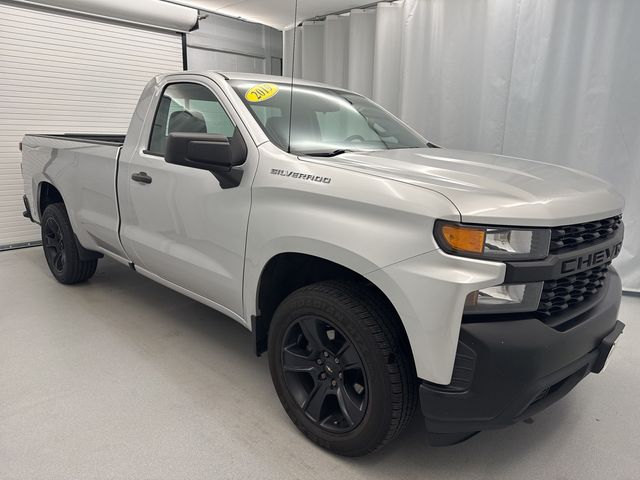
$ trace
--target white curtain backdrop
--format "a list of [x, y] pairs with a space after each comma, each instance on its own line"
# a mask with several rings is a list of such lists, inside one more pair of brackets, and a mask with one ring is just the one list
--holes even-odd
[[584, 170], [613, 183], [626, 199], [624, 249], [615, 264], [622, 276], [625, 290], [640, 292], [640, 0], [407, 0], [403, 2], [379, 3], [376, 8], [327, 17], [324, 21], [306, 22], [296, 29], [295, 62], [292, 57], [293, 29], [285, 32], [284, 75], [293, 75], [349, 88], [373, 98], [434, 142], [447, 147], [492, 152], [550, 162]]

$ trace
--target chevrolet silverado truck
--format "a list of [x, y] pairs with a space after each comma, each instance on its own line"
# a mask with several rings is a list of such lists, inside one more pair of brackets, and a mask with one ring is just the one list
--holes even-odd
[[313, 442], [336, 453], [351, 456], [368, 454], [397, 437], [421, 406], [429, 442], [438, 445], [454, 444], [480, 431], [523, 421], [561, 398], [588, 374], [601, 372], [624, 326], [617, 318], [622, 285], [611, 263], [621, 250], [623, 200], [608, 184], [593, 176], [564, 167], [499, 155], [450, 150], [434, 145], [378, 105], [359, 94], [321, 84], [261, 75], [208, 72], [182, 72], [156, 76], [144, 87], [126, 135], [52, 134], [26, 135], [22, 141], [25, 216], [41, 225], [44, 255], [53, 276], [64, 285], [82, 282], [94, 275], [99, 257], [107, 256], [238, 321], [251, 331], [255, 353], [267, 352], [274, 388], [291, 421]]

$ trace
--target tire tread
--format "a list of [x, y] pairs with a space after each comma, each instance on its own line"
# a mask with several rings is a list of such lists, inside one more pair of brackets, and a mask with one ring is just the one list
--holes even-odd
[[[61, 283], [70, 285], [84, 282], [93, 276], [96, 270], [98, 259], [84, 261], [80, 259], [78, 249], [76, 245], [72, 227], [64, 204], [59, 202], [48, 205], [44, 211], [42, 217], [42, 224], [44, 229], [44, 224], [48, 216], [54, 216], [65, 236], [66, 269], [61, 274], [57, 274], [50, 266], [52, 273], [57, 280]], [[44, 242], [44, 233], [43, 235], [43, 244]]]

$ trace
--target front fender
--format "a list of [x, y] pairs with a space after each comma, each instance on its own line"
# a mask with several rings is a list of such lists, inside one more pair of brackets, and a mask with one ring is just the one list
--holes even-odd
[[470, 292], [502, 283], [504, 278], [506, 267], [504, 263], [487, 261], [453, 256], [446, 254], [440, 250], [435, 250], [369, 273], [365, 276], [381, 290], [392, 303], [399, 315], [407, 333], [412, 350], [417, 372], [419, 378], [443, 385], [450, 384], [454, 365], [465, 300]]
[[[363, 276], [375, 270], [435, 249], [437, 245], [432, 234], [435, 218], [459, 221], [459, 212], [447, 198], [435, 192], [406, 183], [344, 169], [331, 164], [303, 161], [268, 144], [260, 146], [260, 162], [252, 188], [252, 203], [248, 229], [245, 260], [244, 303], [247, 320], [256, 312], [256, 295], [262, 270], [269, 260], [277, 254], [290, 252], [308, 254], [337, 263]], [[328, 181], [309, 181], [314, 178], [322, 178]]]
[[244, 300], [244, 311], [252, 315], [257, 311], [258, 292], [261, 275], [269, 261], [280, 254], [289, 253], [305, 254], [324, 259], [345, 267], [363, 276], [379, 268], [378, 266], [362, 255], [338, 245], [329, 243], [321, 240], [301, 237], [287, 236], [272, 239], [261, 248], [259, 257], [247, 257], [245, 268], [245, 276], [243, 296]]

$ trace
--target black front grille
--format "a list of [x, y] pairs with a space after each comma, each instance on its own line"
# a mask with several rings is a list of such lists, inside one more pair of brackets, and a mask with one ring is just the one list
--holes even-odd
[[597, 293], [605, 284], [608, 271], [609, 263], [572, 275], [567, 276], [556, 280], [549, 280], [544, 282], [541, 298], [537, 312], [544, 315], [552, 315], [562, 311], [578, 303], [583, 301]]
[[620, 228], [622, 221], [622, 215], [612, 217], [596, 221], [551, 228], [551, 235], [550, 254], [581, 246], [583, 246], [596, 241], [605, 239], [611, 236]]

